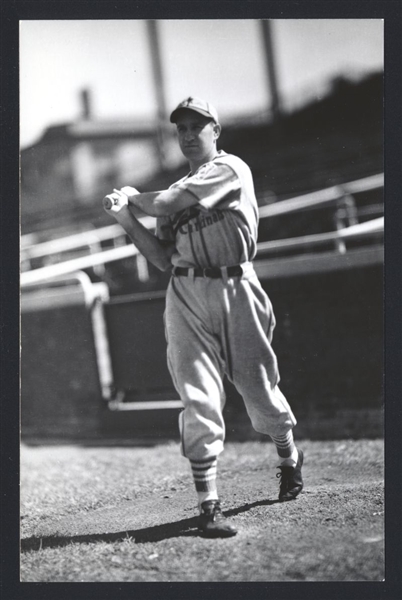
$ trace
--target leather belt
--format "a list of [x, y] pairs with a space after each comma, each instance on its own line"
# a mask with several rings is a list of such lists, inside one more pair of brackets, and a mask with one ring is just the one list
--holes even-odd
[[[194, 273], [194, 277], [219, 278], [224, 278], [224, 270], [218, 267], [202, 268], [194, 268], [194, 269], [182, 267], [173, 267], [173, 276], [188, 276], [192, 274], [192, 270]], [[226, 269], [228, 277], [242, 276], [243, 270], [241, 265], [234, 265], [236, 266], [231, 266]]]

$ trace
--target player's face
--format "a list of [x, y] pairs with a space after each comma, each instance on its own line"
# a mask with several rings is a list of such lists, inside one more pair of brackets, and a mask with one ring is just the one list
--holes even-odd
[[219, 136], [220, 130], [220, 126], [213, 121], [194, 111], [188, 110], [183, 110], [179, 116], [177, 122], [177, 127], [178, 139], [181, 151], [190, 162], [201, 163], [207, 162], [215, 156], [216, 152], [216, 140]]

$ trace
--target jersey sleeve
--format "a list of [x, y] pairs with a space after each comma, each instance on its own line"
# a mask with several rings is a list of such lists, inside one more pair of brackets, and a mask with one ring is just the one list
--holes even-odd
[[212, 162], [204, 165], [192, 176], [181, 182], [177, 187], [190, 193], [197, 198], [199, 204], [208, 210], [217, 207], [234, 208], [238, 203], [240, 199], [241, 189], [241, 183], [239, 178], [235, 171], [228, 165], [217, 162]]

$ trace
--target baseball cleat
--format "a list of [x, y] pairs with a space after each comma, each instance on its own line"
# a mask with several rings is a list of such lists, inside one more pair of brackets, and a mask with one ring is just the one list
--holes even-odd
[[280, 479], [279, 501], [283, 502], [295, 499], [303, 489], [303, 482], [301, 470], [303, 463], [303, 452], [298, 449], [298, 460], [295, 467], [283, 466], [277, 467], [282, 471], [276, 475]]
[[237, 534], [237, 529], [231, 524], [228, 521], [222, 512], [220, 502], [219, 500], [209, 500], [211, 501], [206, 501], [201, 504], [201, 513], [199, 517], [198, 530], [206, 537], [212, 538], [223, 537], [231, 537]]

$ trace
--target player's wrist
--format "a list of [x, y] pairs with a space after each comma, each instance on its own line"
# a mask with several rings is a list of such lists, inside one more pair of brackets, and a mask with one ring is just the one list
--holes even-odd
[[117, 222], [123, 226], [128, 223], [131, 218], [131, 214], [129, 210], [129, 207], [130, 206], [126, 205], [122, 207], [117, 211], [110, 211], [110, 212]]

